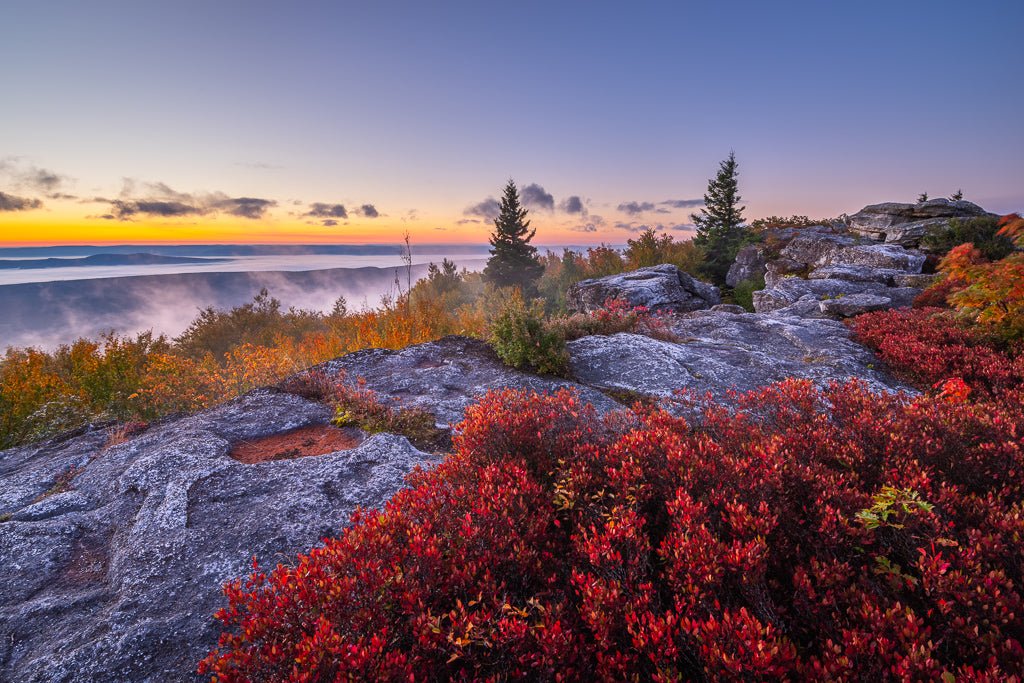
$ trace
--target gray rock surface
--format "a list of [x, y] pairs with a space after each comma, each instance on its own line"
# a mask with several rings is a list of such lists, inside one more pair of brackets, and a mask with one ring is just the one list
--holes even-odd
[[858, 212], [849, 217], [849, 229], [853, 232], [881, 241], [915, 247], [920, 240], [931, 228], [945, 224], [952, 218], [967, 219], [988, 216], [994, 216], [970, 201], [956, 201], [940, 198], [916, 204], [890, 202], [866, 206]]
[[[11, 516], [0, 525], [0, 552], [6, 573], [0, 589], [0, 680], [25, 682], [78, 681], [181, 681], [194, 679], [195, 665], [215, 643], [219, 631], [211, 615], [223, 605], [222, 582], [247, 574], [254, 555], [265, 566], [287, 561], [343, 529], [354, 506], [378, 507], [403, 485], [404, 476], [417, 464], [429, 464], [433, 458], [414, 449], [403, 436], [375, 435], [351, 450], [322, 456], [246, 465], [227, 457], [233, 444], [328, 421], [331, 414], [324, 406], [272, 390], [260, 390], [217, 408], [156, 427], [124, 443], [105, 449], [106, 433], [96, 430], [62, 442], [56, 440], [0, 452], [0, 512]], [[52, 483], [74, 467], [68, 491], [47, 496]]]
[[581, 382], [607, 390], [616, 390], [665, 397], [680, 389], [724, 398], [729, 390], [749, 391], [789, 377], [810, 379], [821, 385], [853, 377], [863, 378], [874, 390], [890, 390], [906, 388], [873, 368], [876, 361], [872, 353], [850, 339], [849, 331], [842, 322], [760, 314], [703, 311], [681, 317], [672, 328], [682, 341], [675, 343], [627, 333], [582, 338], [569, 343], [572, 371]]
[[643, 306], [653, 311], [681, 313], [709, 308], [722, 302], [718, 287], [697, 280], [672, 264], [662, 264], [625, 273], [581, 281], [570, 288], [567, 296], [570, 309], [579, 312], [591, 312], [602, 308], [608, 299], [624, 299], [634, 306]]
[[726, 275], [726, 286], [735, 288], [742, 281], [755, 280], [764, 277], [766, 265], [769, 259], [768, 249], [760, 244], [748, 244], [739, 249], [735, 260]]
[[893, 307], [893, 300], [886, 295], [863, 293], [857, 293], [852, 295], [818, 302], [820, 310], [827, 315], [842, 318], [851, 317], [868, 312], [888, 309]]
[[[794, 237], [780, 252], [781, 258], [766, 264], [766, 289], [752, 294], [755, 311], [761, 313], [775, 312], [781, 315], [812, 318], [831, 317], [845, 317], [869, 310], [910, 306], [930, 278], [920, 275], [926, 259], [922, 253], [894, 244], [863, 243], [856, 236], [807, 230]], [[824, 301], [832, 302], [856, 295], [857, 299], [840, 303], [817, 304]]]
[[399, 350], [370, 349], [352, 353], [316, 367], [330, 373], [343, 371], [349, 380], [365, 379], [367, 387], [381, 395], [396, 400], [402, 406], [425, 408], [437, 415], [439, 426], [460, 422], [464, 409], [489, 390], [507, 387], [547, 393], [562, 388], [572, 388], [579, 392], [582, 398], [604, 412], [622, 407], [596, 390], [557, 378], [541, 377], [513, 369], [503, 364], [490, 347], [484, 341], [458, 336], [449, 336], [434, 342], [416, 345]]
[[864, 292], [879, 293], [886, 289], [885, 285], [877, 282], [858, 282], [836, 279], [804, 279], [796, 277], [782, 279], [776, 286], [753, 293], [754, 308], [760, 314], [779, 310], [796, 302], [805, 296], [812, 295], [816, 300], [830, 299]]

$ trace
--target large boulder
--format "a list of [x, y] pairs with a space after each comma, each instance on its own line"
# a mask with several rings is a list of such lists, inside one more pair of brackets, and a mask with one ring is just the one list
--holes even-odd
[[820, 385], [853, 377], [861, 378], [877, 391], [907, 388], [874, 368], [875, 359], [872, 353], [852, 340], [845, 325], [836, 321], [717, 311], [702, 311], [684, 316], [673, 325], [673, 332], [683, 341], [676, 343], [628, 333], [580, 338], [569, 343], [572, 372], [581, 382], [610, 391], [666, 397], [683, 388], [702, 396], [709, 391], [715, 398], [726, 399], [730, 390], [749, 391], [789, 377], [809, 379]]
[[876, 240], [908, 246], [916, 246], [931, 228], [946, 224], [951, 218], [968, 219], [989, 216], [994, 216], [970, 201], [956, 201], [940, 198], [914, 204], [890, 202], [866, 206], [858, 212], [849, 217], [848, 227], [852, 231]]
[[343, 530], [354, 507], [379, 507], [400, 487], [414, 466], [432, 462], [434, 458], [413, 448], [405, 438], [381, 433], [331, 454], [246, 464], [228, 456], [233, 448], [304, 429], [324, 427], [332, 415], [325, 406], [288, 394], [262, 389], [217, 408], [156, 427], [121, 444], [105, 447], [106, 430], [92, 430], [64, 441], [56, 440], [0, 452], [0, 552], [6, 573], [0, 587], [0, 680], [29, 682], [74, 681], [192, 681], [197, 661], [215, 644], [219, 630], [211, 615], [224, 604], [221, 584], [249, 573], [253, 557], [271, 568]]
[[569, 308], [574, 311], [588, 313], [602, 308], [608, 299], [623, 299], [633, 306], [643, 306], [653, 311], [678, 313], [706, 309], [722, 302], [718, 287], [697, 280], [672, 264], [662, 264], [615, 275], [581, 281], [570, 288], [568, 294]]
[[838, 253], [844, 249], [856, 244], [856, 240], [850, 236], [812, 232], [807, 232], [796, 237], [787, 244], [780, 252], [781, 258], [788, 261], [800, 263], [810, 266], [817, 266], [830, 264]]

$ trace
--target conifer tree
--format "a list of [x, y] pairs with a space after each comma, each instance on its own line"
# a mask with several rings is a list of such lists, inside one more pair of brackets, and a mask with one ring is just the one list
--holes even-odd
[[691, 214], [691, 218], [697, 229], [693, 242], [704, 251], [705, 257], [700, 270], [702, 274], [717, 284], [724, 284], [726, 275], [736, 256], [745, 235], [742, 212], [746, 209], [740, 205], [741, 198], [738, 192], [738, 165], [733, 151], [721, 164], [715, 179], [709, 179], [707, 191], [704, 196], [704, 205], [699, 214]]
[[483, 276], [486, 281], [500, 287], [516, 286], [520, 288], [524, 296], [532, 296], [536, 291], [536, 283], [543, 271], [543, 266], [538, 257], [536, 248], [530, 243], [536, 231], [529, 229], [530, 221], [526, 219], [528, 211], [520, 205], [519, 193], [514, 182], [511, 178], [505, 187], [498, 217], [494, 219], [495, 228], [490, 239], [491, 255], [483, 272]]

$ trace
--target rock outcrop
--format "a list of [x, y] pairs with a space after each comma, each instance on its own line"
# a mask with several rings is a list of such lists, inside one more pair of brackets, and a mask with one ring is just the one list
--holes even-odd
[[702, 395], [708, 392], [722, 400], [732, 388], [743, 393], [789, 377], [810, 379], [821, 385], [858, 376], [878, 391], [906, 388], [872, 367], [875, 361], [872, 353], [850, 339], [849, 331], [842, 322], [770, 315], [719, 311], [702, 311], [680, 317], [671, 328], [681, 341], [671, 342], [628, 333], [585, 337], [569, 343], [572, 371], [580, 382], [607, 390], [667, 397], [680, 388]]
[[875, 240], [907, 246], [916, 246], [930, 229], [946, 224], [953, 218], [964, 219], [993, 216], [974, 203], [962, 200], [956, 201], [939, 198], [915, 204], [890, 202], [866, 206], [858, 212], [849, 217], [849, 229], [853, 232]]
[[743, 281], [757, 280], [764, 277], [766, 266], [769, 260], [769, 251], [763, 244], [749, 244], [740, 248], [734, 262], [728, 271], [726, 278], [726, 286], [734, 288]]
[[416, 465], [431, 463], [434, 458], [413, 448], [404, 437], [377, 434], [350, 450], [316, 457], [243, 464], [228, 456], [234, 445], [329, 421], [328, 408], [292, 395], [262, 389], [210, 411], [158, 426], [121, 444], [105, 448], [106, 431], [97, 429], [62, 442], [54, 441], [0, 452], [0, 508], [10, 517], [0, 525], [0, 553], [6, 574], [0, 590], [0, 679], [12, 681], [189, 681], [199, 660], [215, 642], [219, 630], [211, 617], [222, 604], [221, 583], [245, 575], [254, 556], [265, 566], [290, 561], [326, 536], [339, 534], [355, 506], [378, 507], [403, 485], [404, 476]]
[[[347, 450], [310, 457], [243, 464], [230, 457], [233, 448], [329, 422], [333, 415], [327, 407], [278, 390], [260, 390], [217, 408], [158, 426], [120, 445], [106, 448], [107, 432], [101, 429], [0, 453], [0, 552], [7, 573], [0, 590], [0, 681], [188, 681], [198, 660], [215, 644], [218, 630], [212, 616], [222, 604], [221, 584], [246, 574], [255, 555], [264, 566], [286, 562], [343, 529], [354, 507], [379, 507], [403, 485], [405, 475], [417, 465], [435, 463], [438, 457], [415, 450], [404, 437], [378, 433]], [[348, 380], [365, 377], [368, 386], [383, 396], [433, 412], [441, 425], [459, 421], [466, 406], [489, 389], [507, 387], [546, 391], [571, 386], [603, 412], [622, 406], [595, 389], [508, 369], [480, 340], [452, 337], [395, 351], [366, 350], [320, 366], [329, 373], [344, 369]]]
[[570, 309], [577, 312], [590, 312], [602, 308], [608, 299], [622, 299], [634, 306], [643, 306], [652, 311], [679, 313], [707, 309], [722, 302], [718, 288], [695, 279], [672, 264], [662, 264], [620, 274], [585, 280], [573, 285], [568, 292], [568, 301]]
[[317, 367], [331, 374], [343, 371], [349, 379], [362, 378], [368, 387], [382, 396], [395, 400], [402, 406], [423, 408], [435, 414], [440, 426], [458, 422], [467, 406], [491, 389], [512, 388], [548, 392], [566, 387], [575, 389], [585, 401], [592, 403], [601, 413], [622, 407], [597, 390], [571, 382], [548, 377], [542, 377], [512, 369], [502, 363], [488, 344], [480, 340], [457, 336], [449, 336], [437, 341], [407, 347], [398, 351], [371, 349], [355, 352]]
[[781, 249], [779, 259], [766, 263], [766, 288], [753, 294], [754, 309], [760, 313], [773, 312], [800, 317], [847, 317], [869, 311], [910, 306], [915, 298], [927, 284], [928, 277], [921, 274], [926, 258], [922, 253], [893, 244], [862, 243], [863, 238], [829, 232], [819, 232], [812, 228], [802, 232]]

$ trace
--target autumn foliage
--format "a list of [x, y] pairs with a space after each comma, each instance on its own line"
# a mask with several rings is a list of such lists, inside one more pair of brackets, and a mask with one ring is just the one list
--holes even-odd
[[954, 246], [940, 263], [939, 270], [945, 277], [922, 296], [921, 303], [933, 305], [949, 305], [960, 317], [980, 325], [1008, 340], [1024, 340], [1024, 252], [1019, 251], [1024, 245], [1024, 218], [1017, 214], [1010, 214], [999, 220], [997, 236], [1016, 245], [1018, 249], [995, 261], [989, 261], [981, 250], [970, 242]]
[[379, 512], [359, 512], [348, 531], [297, 560], [227, 586], [221, 643], [199, 667], [221, 681], [422, 680], [953, 680], [1006, 680], [1024, 667], [1024, 564], [1019, 544], [1024, 529], [1023, 414], [1019, 405], [975, 402], [953, 387], [918, 397], [873, 393], [856, 381], [819, 391], [807, 382], [788, 381], [745, 396], [736, 409], [707, 404], [695, 425], [657, 409], [601, 418], [569, 392], [544, 397], [512, 391], [492, 393], [466, 412], [449, 459], [430, 472], [421, 472]]

